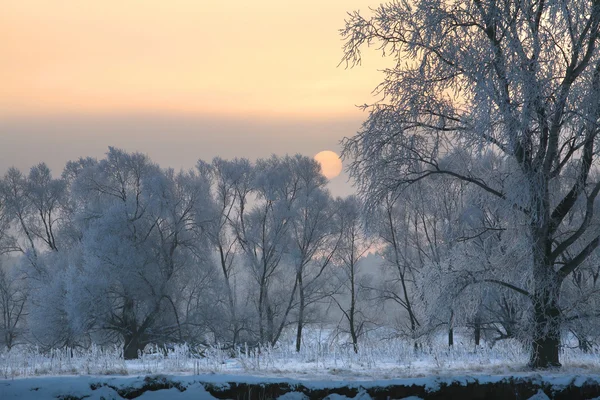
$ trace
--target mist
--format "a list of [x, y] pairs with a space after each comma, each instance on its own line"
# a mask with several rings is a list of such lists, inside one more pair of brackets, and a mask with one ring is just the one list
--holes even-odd
[[[360, 126], [360, 119], [347, 117], [327, 119], [253, 118], [214, 116], [189, 116], [147, 113], [149, 114], [31, 116], [13, 117], [0, 120], [0, 139], [3, 143], [0, 160], [0, 172], [4, 173], [12, 165], [24, 171], [42, 161], [46, 162], [57, 176], [67, 161], [89, 156], [101, 158], [111, 146], [146, 154], [163, 167], [171, 167], [177, 170], [193, 168], [199, 158], [208, 161], [217, 156], [227, 159], [238, 157], [254, 159], [275, 154], [300, 154], [311, 156], [323, 150], [341, 151], [340, 140], [355, 133]], [[328, 183], [332, 194], [342, 196], [352, 193], [353, 189], [348, 181], [347, 172], [343, 173]]]

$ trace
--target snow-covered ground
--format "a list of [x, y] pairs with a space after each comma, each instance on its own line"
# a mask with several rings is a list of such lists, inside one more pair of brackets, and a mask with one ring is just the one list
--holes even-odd
[[[420, 384], [433, 388], [441, 382], [491, 382], [510, 377], [518, 377], [550, 381], [554, 385], [580, 384], [587, 380], [600, 381], [600, 356], [597, 351], [585, 354], [576, 349], [565, 348], [561, 353], [562, 370], [541, 376], [527, 370], [528, 353], [517, 341], [502, 341], [492, 347], [486, 346], [475, 348], [466, 336], [463, 340], [459, 334], [455, 347], [449, 349], [442, 337], [423, 346], [422, 350], [415, 352], [413, 344], [401, 339], [372, 339], [363, 341], [357, 355], [344, 341], [309, 337], [300, 353], [295, 352], [293, 340], [284, 340], [277, 348], [251, 349], [244, 348], [233, 355], [216, 348], [191, 349], [186, 346], [175, 346], [165, 355], [156, 349], [151, 349], [138, 360], [125, 361], [118, 347], [102, 348], [95, 346], [88, 350], [66, 349], [44, 353], [32, 347], [20, 347], [0, 353], [0, 399], [17, 398], [54, 398], [62, 392], [80, 398], [121, 398], [115, 388], [139, 385], [147, 375], [163, 374], [180, 383], [180, 387], [143, 393], [139, 398], [213, 398], [199, 382], [225, 383], [230, 382], [300, 382], [306, 386], [330, 385], [379, 386], [402, 382]], [[303, 398], [301, 393], [286, 395], [285, 399]]]
[[[475, 347], [467, 340], [458, 340], [453, 348], [449, 349], [442, 337], [424, 346], [421, 351], [415, 352], [412, 343], [401, 339], [378, 339], [366, 340], [362, 343], [357, 354], [346, 343], [327, 340], [307, 340], [300, 353], [296, 353], [293, 341], [285, 340], [276, 348], [252, 349], [243, 348], [234, 355], [214, 347], [201, 349], [202, 356], [186, 346], [175, 346], [165, 355], [156, 349], [150, 351], [137, 360], [124, 361], [117, 347], [102, 348], [95, 346], [89, 350], [65, 349], [44, 353], [30, 347], [15, 348], [9, 352], [0, 352], [0, 378], [27, 377], [49, 375], [123, 375], [168, 374], [188, 375], [204, 373], [228, 374], [305, 379], [355, 380], [381, 378], [387, 379], [432, 376], [449, 376], [469, 374], [511, 374], [527, 371], [528, 352], [517, 341], [500, 341], [494, 347], [485, 346]], [[578, 374], [600, 373], [600, 354], [596, 351], [583, 353], [577, 349], [564, 348], [561, 355], [563, 373]]]

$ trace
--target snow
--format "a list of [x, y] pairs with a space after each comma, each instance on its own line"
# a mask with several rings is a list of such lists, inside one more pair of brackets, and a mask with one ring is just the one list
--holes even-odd
[[550, 398], [540, 389], [539, 391], [538, 389], [538, 393], [528, 399], [529, 400], [550, 400]]
[[[482, 375], [478, 376], [470, 376], [411, 378], [347, 382], [343, 381], [308, 381], [286, 378], [268, 378], [256, 376], [241, 376], [221, 374], [207, 374], [192, 376], [160, 376], [156, 379], [165, 379], [186, 390], [181, 391], [176, 387], [153, 391], [145, 391], [138, 399], [192, 399], [210, 400], [215, 399], [205, 389], [203, 384], [224, 385], [231, 383], [263, 384], [268, 383], [285, 383], [291, 386], [301, 384], [309, 390], [320, 389], [333, 389], [342, 387], [359, 388], [358, 393], [352, 400], [371, 400], [366, 389], [393, 385], [416, 386], [425, 386], [428, 391], [436, 391], [442, 383], [448, 385], [459, 382], [463, 385], [474, 382], [491, 383], [510, 378], [532, 378], [535, 383], [548, 384], [552, 387], [559, 388], [571, 383], [579, 386], [585, 382], [600, 384], [600, 375], [578, 376], [557, 374], [544, 376], [537, 374], [523, 374], [499, 376]], [[116, 390], [141, 388], [144, 384], [144, 377], [69, 376], [53, 377], [38, 377], [0, 380], [0, 399], [48, 399], [68, 395], [81, 398], [85, 396], [90, 399], [121, 399]], [[278, 397], [283, 400], [306, 400], [308, 396], [296, 390]], [[544, 400], [549, 398], [541, 390], [529, 400]], [[349, 397], [336, 394], [329, 394], [327, 400], [345, 400]], [[418, 400], [418, 396], [406, 397], [405, 400]]]
[[23, 399], [21, 400], [56, 398], [61, 395], [69, 394], [78, 397], [89, 395], [93, 398], [100, 399], [101, 397], [110, 398], [119, 398], [115, 390], [105, 387], [99, 389], [98, 392], [92, 392], [89, 383], [90, 378], [77, 377], [73, 378], [63, 377], [45, 377], [40, 378], [9, 380], [0, 381], [0, 398], [5, 399]]
[[279, 397], [278, 396], [277, 400], [308, 400], [309, 398], [304, 393], [300, 392], [289, 392]]
[[[51, 375], [130, 375], [164, 374], [173, 375], [222, 374], [276, 378], [285, 377], [306, 380], [348, 381], [401, 378], [418, 378], [430, 376], [453, 377], [512, 375], [527, 372], [528, 352], [519, 343], [508, 341], [498, 343], [492, 348], [485, 346], [476, 348], [465, 341], [461, 344], [462, 337], [456, 332], [456, 345], [451, 350], [444, 344], [435, 343], [416, 353], [411, 343], [400, 339], [364, 339], [357, 355], [345, 345], [345, 337], [337, 337], [340, 343], [335, 342], [325, 333], [318, 333], [326, 338], [321, 341], [307, 339], [301, 353], [295, 352], [295, 342], [284, 337], [277, 348], [263, 348], [259, 351], [239, 352], [234, 356], [215, 347], [204, 349], [205, 358], [197, 358], [186, 345], [175, 345], [166, 356], [150, 353], [137, 360], [123, 360], [120, 348], [65, 349], [44, 353], [34, 348], [14, 348], [9, 352], [0, 352], [0, 377], [9, 378]], [[587, 354], [577, 350], [565, 348], [561, 356], [562, 367], [559, 373], [580, 376], [598, 373], [600, 369], [600, 354], [595, 350]]]
[[[123, 399], [115, 389], [142, 387], [143, 378], [118, 377], [102, 378], [85, 376], [75, 377], [45, 377], [9, 380], [0, 380], [0, 399], [18, 399], [27, 400], [56, 398], [60, 396], [70, 395], [76, 397], [90, 399]], [[186, 391], [180, 391], [176, 388], [151, 391], [147, 391], [137, 398], [146, 400], [153, 399], [168, 399], [172, 398], [183, 399], [211, 400], [216, 399], [205, 390], [203, 385], [193, 380], [187, 380], [181, 377], [175, 377], [175, 381], [182, 381]], [[98, 383], [105, 383], [92, 389]]]
[[212, 400], [216, 398], [205, 391], [203, 384], [198, 383], [193, 383], [182, 392], [175, 388], [174, 388], [143, 393], [138, 399], [150, 400], [152, 399], [161, 400], [173, 398], [184, 400]]
[[[351, 399], [358, 400], [371, 400], [371, 397], [363, 390], [361, 390], [356, 396]], [[346, 396], [336, 394], [332, 394], [327, 396], [324, 400], [343, 400], [350, 399]]]
[[[359, 392], [354, 400], [368, 400], [367, 389], [393, 385], [420, 386], [431, 392], [454, 383], [465, 385], [472, 383], [496, 383], [506, 378], [531, 380], [534, 384], [562, 388], [569, 385], [580, 386], [600, 383], [600, 358], [597, 352], [587, 354], [567, 349], [562, 352], [563, 369], [547, 371], [542, 374], [526, 370], [528, 354], [515, 343], [500, 343], [492, 348], [484, 347], [475, 349], [470, 345], [461, 343], [461, 335], [457, 333], [457, 345], [452, 349], [434, 343], [428, 351], [415, 352], [411, 345], [400, 340], [365, 341], [357, 354], [347, 347], [333, 343], [316, 343], [309, 341], [300, 353], [296, 352], [292, 342], [283, 341], [278, 348], [264, 348], [259, 352], [239, 353], [234, 358], [216, 348], [206, 349], [204, 358], [195, 358], [186, 346], [174, 346], [167, 355], [147, 353], [137, 360], [124, 360], [118, 348], [111, 349], [94, 347], [90, 350], [72, 349], [43, 353], [31, 348], [14, 348], [9, 352], [0, 353], [0, 399], [25, 398], [54, 398], [65, 391], [74, 396], [96, 398], [120, 398], [116, 392], [127, 388], [142, 388], [145, 376], [165, 377], [177, 383], [176, 387], [145, 393], [139, 398], [193, 398], [212, 399], [201, 383], [228, 389], [231, 383], [261, 384], [278, 383], [299, 384], [310, 390], [318, 390], [345, 387]], [[304, 393], [294, 391], [281, 396], [285, 400], [305, 400]], [[344, 400], [343, 396], [333, 395], [329, 399]]]

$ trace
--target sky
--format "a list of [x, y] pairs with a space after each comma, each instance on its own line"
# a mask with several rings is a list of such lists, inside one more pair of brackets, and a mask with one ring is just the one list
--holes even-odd
[[[374, 51], [364, 58], [362, 66], [351, 69], [339, 64], [342, 56], [342, 41], [338, 31], [343, 27], [347, 12], [377, 6], [376, 0], [238, 0], [218, 1], [196, 0], [1, 0], [0, 13], [0, 173], [12, 165], [24, 170], [41, 161], [47, 162], [57, 175], [68, 160], [84, 156], [102, 157], [109, 145], [145, 153], [164, 167], [191, 168], [199, 158], [209, 160], [216, 156], [257, 158], [277, 154], [299, 153], [311, 156], [323, 150], [340, 151], [339, 140], [354, 134], [366, 116], [356, 105], [374, 102], [372, 91], [382, 79], [381, 69], [390, 65]], [[333, 194], [347, 194], [350, 190], [344, 175], [331, 181]]]

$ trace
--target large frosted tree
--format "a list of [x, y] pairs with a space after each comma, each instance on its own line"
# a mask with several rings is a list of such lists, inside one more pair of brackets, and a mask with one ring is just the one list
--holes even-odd
[[[512, 287], [533, 303], [531, 366], [538, 368], [558, 366], [561, 328], [561, 312], [559, 301], [564, 280], [580, 267], [600, 242], [595, 213], [600, 183], [593, 174], [598, 162], [598, 139], [600, 111], [600, 53], [597, 46], [600, 29], [600, 1], [594, 0], [502, 0], [449, 1], [435, 0], [402, 0], [379, 5], [367, 19], [357, 12], [350, 14], [342, 33], [345, 41], [343, 58], [350, 66], [361, 62], [361, 49], [373, 44], [395, 60], [378, 89], [382, 99], [368, 108], [370, 115], [357, 135], [345, 141], [345, 156], [352, 160], [351, 171], [368, 203], [374, 204], [389, 192], [434, 175], [443, 174], [463, 181], [500, 200], [527, 229], [531, 255], [527, 275], [532, 279], [523, 287]], [[508, 168], [502, 171], [473, 169], [468, 161], [489, 150], [504, 158]], [[459, 151], [465, 154], [463, 161], [447, 162], [445, 155]], [[513, 185], [495, 185], [498, 180], [512, 179]], [[575, 227], [571, 217], [582, 214]]]
[[210, 271], [206, 267], [205, 244], [197, 238], [196, 231], [204, 228], [199, 224], [211, 215], [204, 217], [208, 202], [208, 185], [203, 178], [192, 172], [175, 173], [171, 170], [162, 170], [144, 155], [137, 153], [130, 154], [111, 147], [106, 158], [81, 172], [74, 183], [75, 191], [86, 202], [76, 217], [82, 233], [81, 246], [82, 258], [78, 270], [74, 271], [68, 294], [70, 322], [80, 332], [100, 331], [122, 342], [125, 359], [136, 358], [139, 352], [150, 342], [183, 341], [190, 324], [199, 325], [185, 310], [184, 304], [194, 302], [195, 293], [203, 288], [193, 287], [197, 277], [210, 282]]

